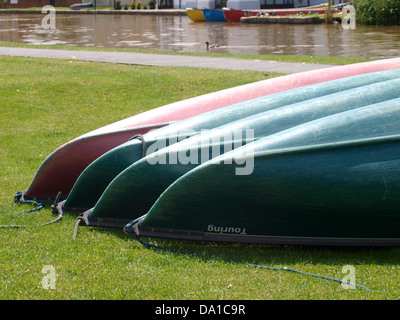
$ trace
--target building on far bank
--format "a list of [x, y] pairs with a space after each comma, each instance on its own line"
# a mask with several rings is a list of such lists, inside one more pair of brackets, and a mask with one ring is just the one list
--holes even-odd
[[[221, 8], [225, 6], [234, 9], [246, 10], [247, 9], [259, 9], [282, 8], [294, 8], [318, 5], [326, 2], [329, 0], [156, 0], [159, 8], [184, 8], [188, 7], [199, 8]], [[73, 4], [91, 2], [98, 7], [113, 7], [117, 0], [55, 0], [55, 7], [68, 7]], [[42, 7], [50, 4], [50, 0], [7, 0], [6, 5], [7, 8], [19, 8]], [[132, 0], [120, 0], [121, 6], [130, 5]], [[342, 2], [342, 0], [333, 0], [333, 4], [337, 4]], [[148, 4], [149, 0], [140, 0], [142, 4]], [[135, 0], [136, 3], [139, 0]]]
[[[81, 3], [88, 3], [90, 2], [100, 8], [103, 7], [114, 7], [117, 0], [54, 0], [56, 7], [69, 7], [74, 4]], [[51, 5], [50, 0], [6, 0], [5, 8], [33, 8], [42, 7], [46, 5]], [[121, 2], [121, 6], [125, 6], [125, 4], [129, 6], [131, 5], [132, 0], [118, 0]], [[150, 0], [140, 0], [142, 4], [148, 4]], [[172, 0], [168, 0], [171, 1], [171, 8], [172, 6]], [[168, 1], [166, 0], [158, 0], [161, 1]], [[139, 0], [135, 0], [136, 3]]]
[[[5, 7], [8, 8], [23, 8], [42, 7], [46, 5], [50, 5], [50, 0], [6, 0]], [[82, 2], [82, 0], [81, 1], [77, 0], [55, 0], [55, 5], [61, 7], [68, 7], [73, 4], [78, 2]]]

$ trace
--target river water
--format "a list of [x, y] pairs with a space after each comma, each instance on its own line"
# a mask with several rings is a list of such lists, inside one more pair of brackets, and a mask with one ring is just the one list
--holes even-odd
[[56, 14], [56, 29], [43, 29], [42, 24], [43, 14], [0, 14], [0, 41], [17, 42], [36, 44], [59, 44], [84, 47], [131, 48], [151, 50], [157, 50], [199, 52], [206, 52], [205, 42], [208, 41], [212, 44], [220, 44], [219, 48], [211, 49], [215, 52], [224, 53], [255, 54], [277, 54], [348, 57], [374, 59], [380, 59], [400, 56], [400, 27], [382, 27], [357, 25], [355, 29], [345, 29], [339, 24], [328, 25], [324, 24], [312, 25], [268, 25], [215, 22], [192, 22], [187, 16], [127, 15]]

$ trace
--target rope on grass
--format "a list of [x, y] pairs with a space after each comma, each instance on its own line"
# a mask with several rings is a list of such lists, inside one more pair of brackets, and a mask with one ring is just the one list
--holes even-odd
[[78, 228], [82, 221], [83, 222], [84, 222], [84, 218], [82, 217], [78, 217], [75, 224], [74, 232], [73, 236], [73, 240], [76, 240], [78, 232]]
[[[362, 285], [355, 283], [335, 278], [312, 273], [305, 272], [298, 270], [286, 267], [273, 267], [260, 265], [246, 262], [243, 262], [215, 257], [213, 258], [227, 262], [246, 265], [254, 267], [259, 268], [276, 271], [286, 271], [319, 278], [344, 284], [357, 287], [368, 291], [372, 291], [372, 290]], [[134, 236], [134, 239], [148, 249], [154, 249], [181, 255], [201, 257], [197, 255], [192, 253], [185, 253], [165, 248], [145, 242], [141, 240], [138, 236]]]
[[37, 207], [28, 210], [22, 211], [6, 211], [4, 210], [0, 211], [0, 213], [18, 213], [16, 214], [23, 213], [28, 213], [41, 210], [44, 206], [43, 204], [38, 202], [34, 200], [27, 200], [25, 199], [21, 200], [22, 197], [23, 199], [23, 193], [20, 191], [18, 191], [14, 196], [14, 202], [17, 203], [28, 204], [32, 204], [36, 206]]
[[55, 223], [62, 219], [62, 214], [60, 214], [57, 218], [53, 220], [42, 224], [32, 225], [0, 225], [0, 228], [18, 228], [35, 227], [40, 227]]
[[[7, 213], [26, 213], [36, 211], [38, 211], [44, 207], [44, 205], [33, 200], [27, 200], [23, 199], [21, 202], [22, 194], [22, 192], [20, 191], [14, 196], [14, 200], [15, 202], [28, 203], [32, 203], [36, 205], [38, 207], [29, 210], [17, 212], [4, 211], [0, 211], [0, 212]], [[0, 225], [0, 228], [18, 228], [35, 227], [39, 227], [44, 226], [55, 223], [62, 219], [62, 213], [60, 213], [58, 217], [55, 219], [49, 222], [44, 223], [35, 225]], [[61, 192], [59, 192], [56, 198], [53, 206], [55, 206], [61, 194]]]

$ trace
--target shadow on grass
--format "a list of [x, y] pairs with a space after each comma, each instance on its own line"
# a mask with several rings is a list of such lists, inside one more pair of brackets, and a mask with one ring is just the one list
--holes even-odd
[[[400, 248], [394, 247], [329, 246], [297, 245], [260, 244], [242, 243], [216, 242], [185, 240], [173, 240], [169, 239], [142, 237], [138, 243], [142, 242], [143, 248], [154, 250], [157, 252], [167, 252], [178, 255], [186, 255], [196, 257], [205, 261], [218, 259], [226, 261], [257, 264], [280, 265], [303, 265], [307, 264], [318, 265], [339, 265], [341, 266], [349, 264], [354, 265], [400, 265]], [[123, 229], [84, 227], [82, 228], [94, 228], [100, 233], [104, 233], [118, 238], [124, 241], [131, 241], [136, 238], [126, 234], [121, 230]], [[150, 246], [143, 245], [143, 243], [147, 244]]]

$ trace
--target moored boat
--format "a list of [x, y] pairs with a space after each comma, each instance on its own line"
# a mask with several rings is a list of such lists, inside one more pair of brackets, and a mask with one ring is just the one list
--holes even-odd
[[[385, 72], [387, 77], [391, 72], [391, 80], [377, 82], [381, 75], [361, 76], [345, 79], [346, 81], [337, 80], [330, 83], [330, 91], [327, 86], [317, 85], [306, 87], [301, 94], [299, 89], [291, 91], [292, 96], [279, 94], [275, 96], [276, 101], [286, 101], [283, 106], [263, 112], [227, 124], [210, 131], [166, 147], [159, 149], [143, 158], [138, 160], [123, 171], [108, 185], [95, 207], [84, 214], [89, 222], [95, 225], [107, 225], [117, 226], [127, 222], [126, 219], [138, 217], [146, 213], [164, 190], [175, 180], [201, 163], [203, 158], [210, 159], [215, 154], [219, 154], [229, 146], [228, 150], [234, 149], [237, 144], [249, 143], [248, 139], [258, 139], [312, 120], [387, 99], [400, 96], [400, 90], [396, 90], [400, 85], [400, 70]], [[249, 129], [254, 130], [254, 136], [235, 139], [236, 131], [242, 132]], [[88, 197], [84, 190], [90, 192], [98, 185], [97, 181], [78, 192], [83, 197]], [[368, 78], [371, 84], [357, 87], [360, 82]], [[319, 96], [322, 92], [323, 88], [327, 94]], [[172, 164], [166, 159], [175, 159]], [[307, 99], [301, 102], [301, 95]], [[102, 168], [108, 167], [102, 163]], [[122, 158], [120, 153], [117, 158]], [[87, 181], [93, 181], [92, 177]], [[297, 96], [298, 100], [293, 99]]]
[[199, 9], [191, 8], [186, 8], [186, 11], [188, 16], [192, 21], [197, 22], [202, 22], [206, 21], [206, 19], [204, 15], [203, 10]]
[[[224, 16], [227, 22], [240, 22], [241, 17], [248, 17], [260, 15], [284, 16], [288, 15], [292, 15], [311, 14], [311, 13], [318, 14], [325, 14], [328, 8], [324, 7], [307, 7], [299, 8], [277, 9], [271, 9], [249, 10], [239, 10], [225, 7], [223, 10]], [[339, 12], [339, 7], [332, 7], [332, 13], [336, 13]]]
[[212, 22], [222, 21], [226, 21], [224, 15], [223, 10], [212, 9], [206, 8], [202, 8], [203, 14], [207, 21]]
[[79, 4], [74, 4], [70, 6], [70, 9], [74, 10], [78, 10], [87, 8], [91, 8], [93, 7], [93, 3], [77, 3]]
[[[317, 245], [373, 245], [400, 246], [399, 214], [400, 194], [400, 99], [397, 98], [339, 113], [300, 125], [254, 142], [202, 164], [176, 180], [157, 200], [147, 214], [127, 224], [124, 231], [132, 235], [194, 240]], [[228, 160], [244, 158], [253, 162], [254, 170], [250, 175], [235, 175], [238, 164], [229, 164]]]
[[240, 22], [241, 17], [255, 16], [261, 12], [263, 11], [259, 10], [239, 10], [226, 7], [224, 7], [223, 10], [224, 17], [227, 22]]

